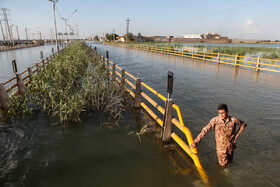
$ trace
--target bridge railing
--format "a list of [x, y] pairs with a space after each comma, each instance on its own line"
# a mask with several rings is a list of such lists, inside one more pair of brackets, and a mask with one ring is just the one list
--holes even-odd
[[[167, 98], [145, 83], [138, 78], [129, 73], [122, 68], [117, 65], [109, 59], [109, 55], [106, 57], [96, 52], [100, 59], [106, 66], [110, 76], [112, 80], [117, 80], [120, 84], [120, 86], [124, 88], [130, 95], [134, 101], [134, 107], [138, 108], [141, 107], [163, 128], [164, 124], [164, 120], [163, 119], [166, 111], [166, 107], [164, 107], [159, 104], [152, 98], [151, 94], [155, 96], [159, 100], [166, 102]], [[193, 137], [189, 129], [185, 126], [179, 106], [172, 102], [172, 107], [176, 112], [178, 119], [172, 116], [171, 122], [184, 135], [187, 140], [187, 143], [178, 135], [174, 132], [171, 132], [171, 138], [190, 156], [202, 179], [206, 183], [208, 183], [208, 177], [205, 172], [198, 157], [196, 148], [190, 150], [190, 146], [193, 141]], [[148, 106], [154, 107], [158, 112], [155, 111]], [[162, 115], [161, 118], [155, 113], [158, 113]], [[141, 89], [141, 85], [145, 90], [149, 91], [147, 92]], [[135, 81], [135, 83], [132, 82]]]
[[[188, 50], [175, 48], [156, 46], [152, 45], [132, 44], [128, 44], [126, 45], [120, 45], [121, 46], [138, 50], [148, 51], [165, 54], [196, 59], [203, 60], [204, 62], [207, 61], [215, 62], [219, 64], [224, 64], [231, 65], [235, 67], [242, 67], [246, 68], [253, 69], [256, 71], [260, 71], [260, 70], [280, 73], [280, 60], [271, 59], [258, 57], [253, 57], [238, 55], [239, 54], [233, 55], [220, 53], [216, 53], [204, 51]], [[114, 45], [118, 45], [120, 44], [112, 44]]]

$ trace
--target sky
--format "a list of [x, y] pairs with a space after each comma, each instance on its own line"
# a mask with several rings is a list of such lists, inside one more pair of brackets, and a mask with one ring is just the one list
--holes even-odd
[[[143, 35], [160, 35], [164, 36], [168, 35], [178, 37], [187, 34], [200, 34], [208, 32], [217, 32], [223, 36], [227, 36], [232, 39], [248, 39], [271, 40], [280, 40], [280, 10], [280, 0], [140, 0], [71, 0], [59, 0], [56, 5], [56, 16], [58, 32], [65, 32], [65, 26], [64, 22], [61, 18], [67, 18], [72, 14], [68, 21], [68, 24], [72, 25], [74, 31], [79, 33], [80, 38], [83, 38], [97, 35], [102, 36], [106, 33], [112, 33], [114, 29], [117, 34], [124, 35], [126, 31], [126, 21], [128, 17], [131, 20], [129, 26], [129, 31], [136, 35], [140, 33]], [[45, 0], [0, 0], [0, 8], [9, 8], [9, 24], [18, 27], [20, 38], [25, 39], [25, 28], [27, 28], [29, 37], [33, 36], [37, 39], [37, 34], [39, 30], [42, 34], [43, 38], [50, 38], [51, 28], [54, 33], [54, 23], [52, 2]], [[14, 36], [16, 31], [14, 26], [13, 28]], [[3, 20], [3, 15], [0, 15], [0, 19]], [[2, 40], [2, 33], [0, 34], [0, 40]], [[77, 9], [73, 15], [72, 13]]]

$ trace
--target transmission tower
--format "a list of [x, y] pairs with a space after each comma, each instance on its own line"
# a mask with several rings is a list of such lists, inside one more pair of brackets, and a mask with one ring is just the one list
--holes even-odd
[[6, 24], [6, 32], [8, 33], [9, 37], [10, 43], [12, 43], [11, 31], [10, 28], [7, 14], [7, 10], [8, 11], [10, 10], [6, 8], [1, 8], [1, 9], [3, 12], [4, 21]]
[[2, 25], [1, 18], [0, 20], [0, 25], [2, 33], [3, 39], [3, 44], [6, 43], [5, 40], [5, 36]]

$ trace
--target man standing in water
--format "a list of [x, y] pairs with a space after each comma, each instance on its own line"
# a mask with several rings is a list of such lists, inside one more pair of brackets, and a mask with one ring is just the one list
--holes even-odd
[[[226, 104], [220, 104], [218, 107], [218, 116], [211, 119], [208, 125], [203, 128], [201, 132], [193, 142], [191, 145], [191, 149], [195, 148], [197, 144], [197, 143], [201, 141], [211, 129], [214, 129], [215, 131], [216, 146], [218, 159], [219, 163], [223, 168], [227, 167], [232, 160], [233, 158], [234, 149], [236, 148], [235, 144], [238, 137], [244, 130], [246, 126], [246, 123], [234, 117], [228, 116], [228, 109]], [[236, 133], [236, 125], [240, 126]]]

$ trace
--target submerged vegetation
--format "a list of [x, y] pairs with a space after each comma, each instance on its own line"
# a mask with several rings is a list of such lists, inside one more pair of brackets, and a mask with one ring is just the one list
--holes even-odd
[[91, 50], [87, 46], [80, 42], [75, 42], [49, 62], [49, 65], [41, 69], [41, 71], [34, 76], [32, 82], [27, 86], [27, 95], [17, 95], [12, 98], [9, 112], [10, 116], [15, 116], [24, 117], [38, 110], [46, 113], [59, 119], [61, 123], [70, 122], [76, 122], [80, 121], [80, 116], [83, 111], [101, 111], [114, 118], [119, 117], [123, 107], [122, 103], [123, 99], [121, 94], [115, 81], [110, 81], [109, 82], [104, 64], [100, 62], [99, 58], [91, 53]]

